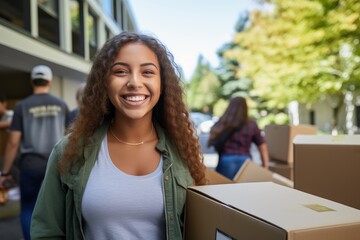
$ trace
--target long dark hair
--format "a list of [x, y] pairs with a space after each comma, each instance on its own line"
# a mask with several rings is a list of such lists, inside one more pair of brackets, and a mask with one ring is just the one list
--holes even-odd
[[246, 99], [240, 96], [239, 96], [232, 98], [227, 108], [224, 113], [220, 118], [217, 123], [216, 122], [212, 128], [211, 127], [210, 136], [208, 142], [209, 145], [223, 132], [227, 130], [232, 130], [236, 128], [240, 128], [246, 124], [249, 120], [248, 115], [248, 108], [247, 104]]
[[[192, 125], [187, 107], [183, 101], [183, 87], [177, 65], [175, 64], [173, 56], [161, 42], [155, 38], [144, 34], [129, 32], [122, 32], [106, 42], [95, 58], [84, 89], [78, 118], [75, 121], [70, 128], [69, 143], [66, 145], [62, 159], [60, 162], [60, 170], [63, 174], [69, 171], [72, 165], [79, 161], [78, 157], [78, 148], [86, 145], [90, 143], [92, 134], [105, 121], [111, 121], [115, 113], [115, 109], [107, 95], [107, 80], [110, 71], [110, 67], [121, 48], [128, 43], [141, 42], [151, 49], [157, 56], [160, 66], [162, 93], [158, 102], [154, 108], [153, 113], [153, 118], [163, 127], [174, 143], [183, 159], [187, 164], [194, 180], [197, 185], [205, 184], [205, 167], [203, 163], [203, 157], [198, 139]], [[97, 107], [95, 111], [94, 106]]]

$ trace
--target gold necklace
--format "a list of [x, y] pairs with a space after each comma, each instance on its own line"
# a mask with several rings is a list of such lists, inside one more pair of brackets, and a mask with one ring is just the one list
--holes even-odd
[[[115, 134], [112, 129], [112, 126], [110, 126], [110, 131], [112, 135], [117, 141], [126, 145], [133, 146], [138, 146], [144, 144], [145, 142], [149, 142], [153, 140], [153, 139], [146, 141], [136, 142], [132, 143], [130, 142], [126, 142], [119, 139]], [[151, 135], [152, 135], [154, 128], [152, 124], [152, 128], [150, 136]]]

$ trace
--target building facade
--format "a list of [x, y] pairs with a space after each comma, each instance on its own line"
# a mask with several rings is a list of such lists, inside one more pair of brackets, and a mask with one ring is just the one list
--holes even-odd
[[52, 68], [54, 76], [51, 92], [65, 100], [68, 104], [70, 109], [76, 107], [75, 93], [79, 84], [85, 81], [91, 66], [91, 60], [107, 39], [124, 30], [137, 31], [137, 25], [131, 8], [127, 0], [1, 0], [0, 5], [0, 92], [7, 96], [11, 109], [19, 101], [32, 93], [30, 82], [30, 74], [32, 67], [38, 64], [46, 64]]
[[344, 98], [335, 98], [325, 97], [316, 103], [309, 106], [305, 104], [299, 104], [297, 109], [299, 117], [297, 124], [308, 124], [315, 125], [319, 131], [325, 134], [331, 134], [335, 135], [340, 134], [360, 134], [360, 91], [350, 92], [346, 92]]

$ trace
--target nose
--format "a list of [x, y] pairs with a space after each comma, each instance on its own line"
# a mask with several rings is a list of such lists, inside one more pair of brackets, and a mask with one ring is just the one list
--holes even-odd
[[130, 75], [129, 80], [127, 84], [125, 85], [129, 88], [140, 88], [142, 86], [142, 82], [141, 77], [140, 75], [133, 73], [135, 74], [131, 74], [131, 77]]

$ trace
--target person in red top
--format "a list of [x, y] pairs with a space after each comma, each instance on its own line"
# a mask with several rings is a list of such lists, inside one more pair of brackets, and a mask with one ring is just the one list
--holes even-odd
[[219, 155], [219, 162], [215, 170], [230, 179], [233, 179], [238, 171], [246, 160], [252, 158], [250, 149], [253, 142], [259, 149], [263, 167], [268, 168], [269, 160], [267, 145], [256, 122], [248, 117], [248, 109], [246, 99], [242, 97], [235, 97], [232, 98], [228, 107], [222, 117], [220, 117], [219, 121], [211, 128], [210, 135], [208, 142], [208, 146], [214, 145]]

